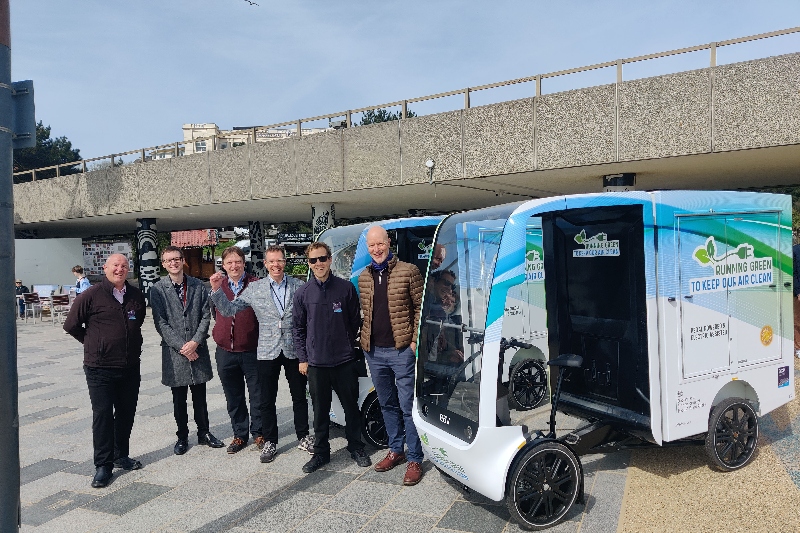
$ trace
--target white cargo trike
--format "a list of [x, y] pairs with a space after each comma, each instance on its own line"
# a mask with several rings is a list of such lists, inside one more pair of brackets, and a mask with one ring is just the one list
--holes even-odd
[[[758, 418], [794, 398], [791, 233], [791, 208], [789, 196], [741, 192], [663, 191], [594, 194], [548, 198], [451, 215], [440, 224], [434, 242], [446, 248], [445, 282], [426, 292], [420, 328], [414, 419], [427, 457], [443, 472], [494, 501], [505, 500], [513, 518], [525, 529], [544, 529], [561, 521], [576, 502], [583, 502], [583, 472], [579, 456], [633, 447], [697, 443], [704, 444], [711, 466], [726, 472], [742, 468], [752, 460], [758, 442]], [[508, 397], [524, 391], [529, 381], [512, 379], [514, 365], [545, 358], [551, 368], [552, 401], [549, 427], [542, 432], [512, 420]], [[570, 433], [556, 435], [556, 410], [587, 422]]]

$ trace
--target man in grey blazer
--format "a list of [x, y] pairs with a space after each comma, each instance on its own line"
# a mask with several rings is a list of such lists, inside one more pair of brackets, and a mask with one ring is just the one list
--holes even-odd
[[207, 445], [213, 448], [221, 448], [225, 444], [210, 433], [206, 397], [206, 382], [213, 378], [213, 374], [207, 341], [211, 315], [207, 292], [201, 280], [183, 274], [184, 261], [182, 249], [169, 245], [162, 251], [162, 263], [169, 275], [158, 281], [151, 289], [150, 298], [155, 327], [162, 338], [162, 383], [172, 388], [174, 415], [178, 428], [176, 433], [178, 438], [173, 451], [177, 455], [185, 454], [188, 448], [188, 423], [187, 400], [188, 389], [191, 389], [195, 422], [197, 426], [198, 444]]
[[280, 371], [282, 366], [292, 396], [295, 431], [299, 442], [298, 448], [313, 455], [313, 439], [309, 434], [308, 402], [306, 395], [306, 378], [299, 370], [299, 362], [295, 354], [292, 336], [293, 308], [293, 298], [296, 291], [304, 283], [285, 274], [285, 254], [283, 248], [271, 245], [266, 251], [265, 260], [270, 277], [249, 284], [234, 300], [230, 301], [220, 288], [226, 277], [221, 273], [216, 273], [210, 279], [212, 290], [211, 299], [219, 312], [224, 316], [230, 316], [250, 306], [255, 313], [259, 324], [259, 336], [257, 350], [257, 366], [261, 391], [260, 397], [261, 405], [262, 433], [265, 443], [260, 454], [260, 461], [265, 464], [275, 459], [278, 437], [276, 402]]

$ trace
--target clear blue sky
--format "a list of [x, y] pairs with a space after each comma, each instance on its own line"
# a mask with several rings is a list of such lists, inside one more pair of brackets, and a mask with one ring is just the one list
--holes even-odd
[[[311, 0], [255, 0], [259, 7], [242, 0], [11, 0], [12, 79], [34, 79], [37, 118], [52, 126], [54, 136], [66, 135], [86, 158], [180, 140], [182, 123], [215, 122], [222, 127], [263, 125], [656, 52], [793, 27], [800, 26], [800, 1], [601, 1]], [[720, 49], [719, 63], [800, 51], [800, 35]], [[625, 79], [707, 66], [709, 55], [705, 52], [670, 60], [651, 61], [625, 67]], [[543, 82], [544, 93], [615, 81], [613, 70]], [[532, 95], [531, 84], [510, 90], [476, 93], [472, 105]], [[420, 113], [452, 110], [463, 104], [463, 97], [411, 106]]]

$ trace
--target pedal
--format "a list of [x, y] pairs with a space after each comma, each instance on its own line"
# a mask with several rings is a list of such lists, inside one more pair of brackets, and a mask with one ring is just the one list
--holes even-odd
[[580, 441], [580, 437], [573, 433], [571, 433], [567, 435], [561, 439], [566, 443], [570, 445], [575, 445]]

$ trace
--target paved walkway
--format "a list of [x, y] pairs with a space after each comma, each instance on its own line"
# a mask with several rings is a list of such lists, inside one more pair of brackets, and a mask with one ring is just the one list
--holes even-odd
[[[92, 489], [91, 411], [82, 368], [82, 346], [56, 326], [18, 322], [22, 516], [24, 532], [147, 532], [230, 531], [235, 533], [304, 531], [349, 532], [487, 532], [520, 531], [510, 520], [505, 505], [462, 491], [458, 484], [425, 463], [426, 477], [417, 487], [402, 487], [403, 469], [381, 474], [357, 467], [346, 452], [343, 429], [332, 428], [332, 463], [311, 475], [304, 475], [300, 468], [310, 457], [295, 448], [289, 395], [283, 383], [277, 402], [280, 427], [279, 456], [269, 466], [258, 463], [258, 452], [248, 449], [234, 455], [202, 446], [192, 446], [186, 456], [173, 456], [174, 426], [170, 389], [160, 384], [160, 342], [149, 317], [145, 324], [141, 392], [131, 443], [131, 456], [141, 460], [145, 468], [133, 472], [117, 471], [111, 484], [104, 489]], [[586, 470], [587, 506], [576, 506], [570, 520], [550, 530], [556, 532], [592, 532], [682, 530], [681, 509], [659, 514], [647, 508], [662, 509], [658, 470], [653, 480], [641, 475], [654, 460], [671, 472], [663, 479], [686, 478], [681, 497], [703, 505], [704, 489], [691, 489], [696, 471], [718, 485], [733, 477], [713, 474], [701, 463], [672, 464], [676, 451], [653, 450], [651, 459], [639, 452], [583, 457]], [[761, 458], [772, 459], [764, 468], [746, 468], [740, 475], [770, 476], [782, 480], [782, 495], [789, 494], [796, 510], [800, 475], [796, 466], [796, 407], [795, 402], [781, 412], [778, 422], [765, 416]], [[232, 433], [219, 380], [209, 382], [208, 401], [213, 434], [229, 443]], [[784, 516], [785, 505], [767, 505], [761, 499], [749, 502], [749, 523], [720, 520], [720, 530], [741, 532], [759, 522], [761, 511], [773, 513], [787, 525], [794, 524], [794, 515]], [[642, 492], [650, 486], [652, 498], [633, 498], [630, 491]], [[383, 451], [372, 451], [373, 463], [383, 457]], [[793, 525], [772, 531], [798, 531]], [[665, 527], [674, 519], [676, 527]]]

